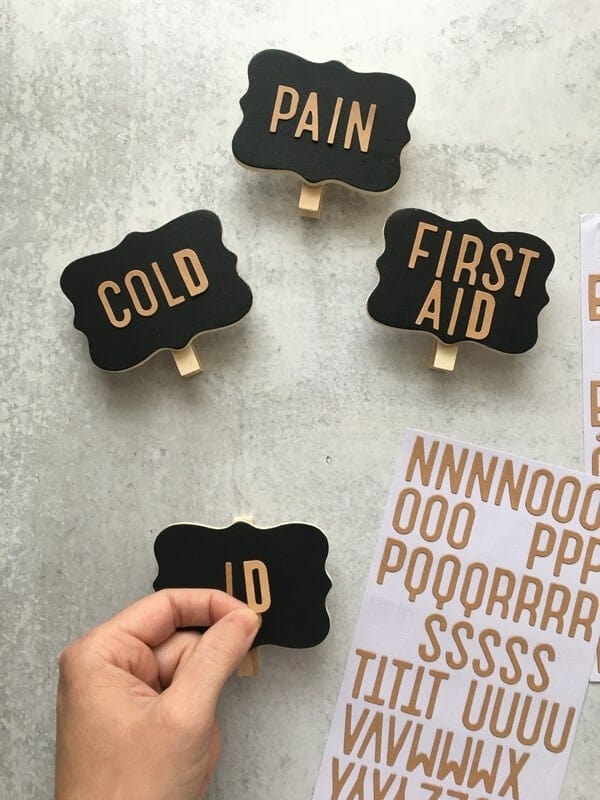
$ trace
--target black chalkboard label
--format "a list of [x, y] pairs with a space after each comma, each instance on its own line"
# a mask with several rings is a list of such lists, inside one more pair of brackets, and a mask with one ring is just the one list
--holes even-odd
[[400, 152], [410, 139], [407, 122], [415, 104], [415, 93], [409, 83], [394, 75], [382, 73], [356, 73], [337, 61], [318, 64], [281, 50], [266, 50], [254, 56], [249, 65], [249, 90], [240, 102], [244, 120], [233, 138], [233, 152], [239, 162], [253, 168], [291, 171], [312, 185], [333, 180], [371, 193], [385, 191], [395, 185], [400, 176]]
[[538, 315], [549, 300], [545, 284], [554, 263], [554, 253], [542, 239], [526, 233], [489, 231], [480, 221], [472, 219], [455, 223], [424, 210], [406, 209], [392, 213], [385, 226], [385, 250], [377, 262], [380, 280], [368, 301], [368, 313], [376, 321], [392, 327], [429, 332], [446, 344], [473, 341], [502, 352], [514, 354], [527, 351], [536, 343], [538, 335]]
[[332, 583], [324, 570], [328, 551], [328, 542], [321, 529], [303, 523], [290, 523], [267, 529], [258, 529], [246, 522], [239, 521], [224, 529], [215, 529], [199, 525], [183, 523], [169, 526], [158, 535], [154, 549], [160, 571], [153, 585], [155, 590], [166, 588], [215, 588], [226, 592], [247, 603], [262, 616], [262, 625], [254, 645], [271, 644], [294, 648], [305, 648], [317, 645], [328, 635], [330, 624], [325, 602]]
[[239, 321], [250, 309], [252, 302], [251, 290], [236, 272], [236, 254], [224, 248], [220, 219], [211, 211], [195, 211], [182, 216], [154, 231], [130, 233], [115, 249], [82, 258], [70, 264], [61, 275], [61, 288], [75, 308], [74, 325], [87, 336], [91, 358], [97, 366], [109, 371], [120, 371], [135, 367], [162, 349], [178, 350], [187, 346], [196, 335], [228, 326]]

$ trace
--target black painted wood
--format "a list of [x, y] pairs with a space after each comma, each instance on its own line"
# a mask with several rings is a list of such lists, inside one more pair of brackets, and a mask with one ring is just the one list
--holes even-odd
[[[250, 289], [236, 271], [237, 256], [223, 246], [221, 220], [211, 211], [195, 211], [184, 215], [153, 231], [131, 233], [114, 249], [82, 258], [70, 264], [61, 275], [61, 288], [75, 308], [74, 325], [88, 337], [90, 356], [97, 366], [109, 371], [122, 371], [138, 365], [161, 349], [182, 349], [199, 333], [222, 328], [237, 322], [251, 309], [252, 297]], [[206, 289], [195, 261], [189, 251], [196, 254], [208, 282]], [[127, 285], [129, 280], [143, 313], [139, 313]], [[101, 293], [111, 312], [106, 310], [98, 292], [102, 285]], [[144, 279], [136, 270], [146, 276], [150, 292], [144, 287]], [[179, 267], [174, 254], [179, 254]], [[191, 283], [186, 285], [185, 275]]]
[[[497, 232], [489, 230], [478, 220], [450, 221], [424, 210], [405, 209], [392, 213], [385, 226], [385, 250], [377, 262], [380, 281], [368, 300], [368, 313], [376, 321], [395, 328], [430, 332], [444, 343], [452, 344], [470, 340], [500, 351], [514, 354], [527, 351], [536, 343], [538, 336], [538, 315], [549, 300], [545, 283], [554, 264], [554, 255], [550, 247], [538, 237], [520, 232]], [[456, 274], [457, 263], [478, 261], [478, 266], [470, 271], [467, 267]], [[447, 236], [449, 241], [444, 261], [445, 240]], [[522, 249], [537, 254], [530, 257]], [[424, 308], [429, 314], [421, 318]], [[463, 236], [476, 238], [463, 240]]]
[[[158, 535], [154, 546], [159, 572], [153, 585], [155, 590], [166, 588], [213, 588], [226, 591], [226, 563], [231, 562], [233, 595], [244, 602], [248, 600], [243, 562], [261, 561], [267, 569], [271, 606], [262, 613], [262, 624], [255, 645], [274, 644], [286, 647], [303, 648], [316, 646], [328, 635], [330, 624], [325, 602], [332, 583], [324, 570], [329, 544], [323, 532], [314, 526], [300, 523], [290, 523], [267, 529], [258, 529], [246, 522], [239, 521], [224, 529], [215, 529], [199, 525], [184, 523], [169, 526]], [[252, 574], [258, 601], [263, 600], [259, 587], [258, 575]]]
[[[400, 152], [410, 139], [407, 123], [415, 103], [415, 92], [407, 81], [390, 74], [354, 72], [339, 62], [314, 63], [287, 52], [278, 50], [266, 50], [253, 57], [249, 65], [249, 90], [240, 102], [245, 117], [233, 140], [233, 154], [242, 164], [259, 169], [284, 170], [296, 173], [309, 183], [336, 181], [368, 192], [381, 192], [393, 187], [400, 177]], [[362, 151], [355, 128], [349, 150], [344, 147], [348, 120], [353, 101], [359, 102], [362, 122], [366, 124], [371, 103], [377, 106], [367, 153]], [[275, 133], [270, 131], [271, 123], [280, 85], [294, 90], [298, 95], [297, 110], [290, 119], [278, 120]], [[296, 138], [295, 133], [311, 92], [317, 92], [318, 139], [313, 142], [313, 131], [305, 130]], [[338, 97], [344, 99], [332, 144], [327, 142]], [[292, 110], [293, 96], [287, 92], [281, 105], [284, 114]], [[315, 123], [314, 115], [307, 113], [307, 123]]]

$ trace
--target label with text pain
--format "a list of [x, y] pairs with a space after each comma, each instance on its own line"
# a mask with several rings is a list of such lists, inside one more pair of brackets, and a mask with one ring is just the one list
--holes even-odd
[[74, 325], [87, 336], [91, 358], [98, 367], [112, 371], [122, 371], [138, 365], [160, 350], [185, 348], [197, 334], [231, 325], [245, 317], [253, 301], [250, 289], [236, 271], [237, 256], [223, 245], [220, 219], [211, 211], [195, 211], [182, 216], [153, 231], [131, 233], [114, 249], [82, 258], [70, 264], [61, 275], [61, 288], [75, 308]]
[[299, 175], [308, 183], [335, 181], [369, 192], [383, 192], [396, 184], [400, 176], [400, 152], [410, 139], [407, 123], [415, 104], [415, 93], [408, 82], [391, 74], [354, 72], [339, 62], [314, 63], [282, 50], [266, 50], [254, 56], [249, 65], [249, 90], [240, 102], [244, 118], [233, 140], [233, 152], [237, 160], [247, 166], [261, 169], [290, 171]]
[[479, 221], [472, 219], [460, 222], [450, 221], [424, 210], [406, 209], [392, 213], [385, 226], [385, 251], [378, 260], [379, 282], [368, 301], [368, 313], [376, 321], [395, 328], [428, 332], [446, 344], [473, 341], [499, 351], [514, 354], [527, 351], [536, 343], [538, 335], [538, 315], [549, 300], [545, 283], [554, 264], [554, 253], [543, 240], [527, 233], [490, 231]]
[[224, 529], [215, 529], [200, 525], [184, 523], [169, 526], [158, 535], [154, 549], [160, 571], [153, 585], [155, 590], [166, 588], [215, 588], [226, 592], [245, 602], [262, 616], [262, 625], [254, 644], [271, 644], [294, 648], [308, 648], [318, 644], [329, 634], [330, 622], [326, 607], [326, 597], [332, 585], [325, 568], [328, 551], [328, 540], [320, 529], [303, 523], [288, 523], [273, 528], [261, 529], [241, 520]]

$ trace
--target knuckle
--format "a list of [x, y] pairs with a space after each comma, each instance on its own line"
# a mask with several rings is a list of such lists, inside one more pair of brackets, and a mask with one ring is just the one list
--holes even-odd
[[183, 602], [176, 594], [172, 589], [166, 588], [160, 590], [157, 594], [161, 599], [162, 602], [169, 607], [173, 622], [174, 627], [176, 630], [184, 627], [183, 612], [181, 606]]
[[94, 635], [92, 633], [70, 644], [60, 653], [58, 661], [60, 677], [68, 681], [72, 680], [84, 672], [91, 663], [95, 645]]
[[191, 706], [185, 703], [177, 702], [163, 703], [163, 721], [166, 728], [172, 732], [186, 734], [197, 729], [199, 722]]
[[62, 678], [69, 679], [72, 677], [76, 669], [78, 662], [77, 651], [78, 653], [78, 643], [73, 643], [64, 648], [60, 654], [58, 659], [59, 673]]

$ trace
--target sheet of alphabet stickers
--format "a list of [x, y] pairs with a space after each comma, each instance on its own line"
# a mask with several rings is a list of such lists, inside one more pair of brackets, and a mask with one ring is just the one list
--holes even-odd
[[[583, 415], [585, 470], [596, 476], [600, 476], [600, 214], [581, 214], [581, 277], [582, 299], [583, 397]], [[600, 644], [591, 679], [594, 682], [600, 682]]]
[[411, 430], [405, 436], [314, 795], [314, 800], [558, 800], [600, 633], [598, 614], [600, 587], [600, 484], [594, 477]]

